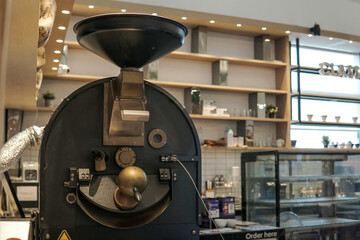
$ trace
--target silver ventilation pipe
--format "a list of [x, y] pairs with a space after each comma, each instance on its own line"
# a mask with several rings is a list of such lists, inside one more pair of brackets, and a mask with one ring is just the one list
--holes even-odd
[[41, 144], [42, 135], [43, 137], [44, 127], [32, 126], [22, 131], [15, 135], [8, 141], [4, 145], [0, 150], [0, 173], [7, 171], [23, 154], [27, 150], [31, 147]]

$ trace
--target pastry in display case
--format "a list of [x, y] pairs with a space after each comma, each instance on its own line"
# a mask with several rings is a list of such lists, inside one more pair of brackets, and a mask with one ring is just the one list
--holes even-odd
[[263, 224], [286, 228], [286, 239], [342, 239], [358, 239], [360, 218], [359, 212], [360, 208], [360, 153], [353, 150], [346, 151], [336, 150], [285, 150], [281, 151], [251, 152], [242, 153], [241, 159], [242, 195], [242, 220], [258, 222]]

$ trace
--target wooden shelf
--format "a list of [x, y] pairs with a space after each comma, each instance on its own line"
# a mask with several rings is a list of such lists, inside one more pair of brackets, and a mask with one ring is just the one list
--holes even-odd
[[164, 57], [166, 57], [179, 59], [194, 60], [199, 61], [212, 62], [220, 60], [228, 60], [229, 64], [232, 64], [248, 66], [261, 67], [273, 68], [277, 68], [286, 67], [286, 64], [280, 61], [269, 61], [250, 59], [244, 59], [228, 57], [210, 55], [206, 54], [192, 53], [175, 51], [171, 53]]
[[47, 107], [40, 106], [36, 107], [35, 111], [42, 112], [54, 112], [56, 109], [56, 107]]
[[294, 97], [295, 96], [299, 96], [306, 99], [318, 99], [316, 100], [322, 99], [328, 101], [347, 101], [345, 102], [354, 101], [359, 101], [360, 103], [360, 97], [351, 97], [343, 96], [331, 95], [321, 94], [303, 93], [299, 94], [298, 92], [294, 92], [290, 94]]
[[63, 75], [51, 74], [44, 74], [44, 77], [50, 79], [62, 80], [67, 81], [77, 81], [86, 82], [90, 82], [101, 79], [109, 77], [110, 76], [95, 76], [83, 75], [67, 74]]
[[[165, 56], [166, 58], [170, 58], [190, 60], [199, 61], [212, 62], [220, 60], [228, 60], [229, 64], [234, 64], [239, 65], [259, 67], [276, 68], [287, 67], [286, 63], [279, 61], [268, 61], [252, 59], [245, 59], [229, 57], [204, 54], [175, 51]], [[84, 49], [78, 44], [79, 43], [66, 41], [65, 44], [67, 44], [70, 49]]]
[[251, 88], [247, 88], [228, 86], [209, 85], [203, 84], [189, 83], [171, 82], [149, 80], [147, 80], [147, 81], [162, 87], [179, 88], [183, 88], [183, 89], [192, 87], [196, 87], [201, 89], [208, 90], [220, 91], [231, 92], [245, 93], [247, 94], [252, 93], [263, 92], [267, 94], [274, 95], [286, 95], [288, 91], [282, 90], [261, 89]]
[[190, 114], [190, 116], [192, 119], [209, 120], [226, 120], [230, 121], [247, 120], [252, 120], [258, 122], [267, 122], [280, 123], [284, 123], [288, 121], [286, 119], [276, 118], [265, 118], [247, 117], [238, 117], [214, 116], [207, 116], [195, 114]]
[[218, 146], [214, 146], [202, 145], [201, 148], [204, 149], [215, 149], [220, 150], [224, 149], [231, 150], [235, 150], [252, 151], [266, 151], [279, 150], [283, 150], [287, 149], [283, 147], [282, 148], [272, 147], [234, 147]]
[[[146, 80], [151, 83], [152, 83], [161, 87], [178, 88], [187, 89], [185, 88], [196, 87], [206, 90], [220, 91], [227, 92], [235, 92], [247, 94], [252, 93], [263, 92], [267, 94], [274, 95], [286, 95], [287, 91], [283, 90], [261, 89], [226, 86], [211, 85], [191, 83], [171, 82], [162, 81]], [[78, 81], [89, 82], [108, 77], [102, 76], [97, 76], [77, 75], [67, 74], [65, 75], [45, 75], [46, 78], [48, 78], [69, 81]]]

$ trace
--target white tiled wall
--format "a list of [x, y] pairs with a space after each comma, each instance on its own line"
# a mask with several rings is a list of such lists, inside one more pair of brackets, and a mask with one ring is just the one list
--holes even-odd
[[[228, 183], [233, 182], [232, 169], [233, 166], [240, 166], [240, 162], [241, 152], [240, 150], [220, 149], [214, 148], [203, 148], [202, 151], [202, 192], [205, 192], [205, 181], [212, 181], [216, 175], [223, 175]], [[241, 196], [240, 195], [240, 185], [234, 186], [229, 189], [215, 189], [215, 194], [218, 196], [225, 196], [229, 195], [237, 197]]]

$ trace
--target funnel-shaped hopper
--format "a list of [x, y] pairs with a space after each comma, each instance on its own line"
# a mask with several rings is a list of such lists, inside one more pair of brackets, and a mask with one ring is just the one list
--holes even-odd
[[173, 51], [182, 46], [185, 37], [188, 31], [185, 26], [173, 20], [166, 18], [157, 16], [141, 14], [127, 14], [115, 13], [113, 14], [106, 14], [88, 18], [77, 23], [74, 28], [79, 44], [103, 58], [113, 63], [122, 68], [132, 67], [139, 68]]

